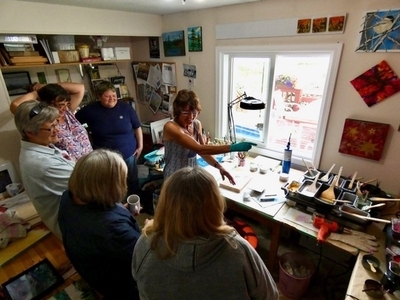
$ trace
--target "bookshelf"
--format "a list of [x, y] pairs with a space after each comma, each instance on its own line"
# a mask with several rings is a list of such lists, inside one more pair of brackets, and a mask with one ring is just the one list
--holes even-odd
[[48, 67], [56, 67], [58, 68], [63, 66], [80, 65], [88, 65], [93, 64], [91, 65], [106, 64], [124, 62], [130, 62], [132, 61], [127, 59], [125, 60], [109, 60], [105, 61], [89, 62], [71, 62], [67, 63], [47, 64], [31, 64], [27, 65], [9, 66], [4, 66], [0, 67], [0, 70], [5, 70], [16, 69], [27, 68]]

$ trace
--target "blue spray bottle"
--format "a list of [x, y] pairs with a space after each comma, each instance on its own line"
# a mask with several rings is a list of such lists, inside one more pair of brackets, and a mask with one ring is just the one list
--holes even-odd
[[282, 164], [282, 173], [290, 174], [289, 173], [291, 165], [292, 150], [290, 148], [290, 144], [291, 134], [290, 134], [288, 142], [285, 150], [284, 151], [284, 156]]

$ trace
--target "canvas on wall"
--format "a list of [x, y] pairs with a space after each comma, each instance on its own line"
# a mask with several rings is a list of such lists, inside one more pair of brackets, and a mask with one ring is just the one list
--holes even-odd
[[183, 31], [178, 31], [163, 33], [162, 35], [164, 50], [164, 54], [166, 57], [177, 56], [184, 56], [186, 55], [185, 48], [184, 31], [182, 30]]
[[400, 80], [385, 60], [381, 61], [381, 62], [365, 72], [354, 79], [350, 81], [353, 86], [357, 91], [363, 99], [366, 104], [370, 107], [382, 101], [396, 93], [400, 91]]
[[353, 119], [346, 119], [339, 148], [339, 152], [342, 153], [365, 158], [375, 160], [380, 160], [383, 152], [386, 139], [389, 131], [390, 125], [388, 124], [379, 123], [366, 121]]
[[187, 29], [188, 41], [188, 48], [189, 52], [193, 52], [202, 51], [202, 27], [200, 26], [196, 26], [198, 27], [190, 27]]
[[356, 51], [361, 52], [396, 52], [400, 51], [400, 10], [398, 9], [381, 10], [366, 13], [363, 19], [362, 28], [360, 32], [360, 40]]

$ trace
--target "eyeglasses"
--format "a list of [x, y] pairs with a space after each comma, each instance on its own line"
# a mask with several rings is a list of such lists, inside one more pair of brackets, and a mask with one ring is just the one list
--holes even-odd
[[49, 132], [54, 130], [57, 129], [58, 129], [58, 120], [55, 124], [54, 122], [50, 127], [51, 128], [40, 128], [40, 130], [46, 131], [50, 131]]
[[62, 101], [64, 102], [59, 102], [54, 104], [54, 105], [57, 109], [61, 109], [66, 107], [70, 107], [71, 103], [70, 102]]
[[192, 116], [196, 116], [200, 113], [199, 112], [198, 110], [193, 110], [191, 111], [187, 110], [185, 111], [181, 111], [181, 114], [187, 116], [191, 114]]
[[29, 114], [29, 119], [31, 119], [40, 114], [45, 107], [46, 107], [48, 106], [42, 103], [41, 103], [37, 105], [32, 108]]

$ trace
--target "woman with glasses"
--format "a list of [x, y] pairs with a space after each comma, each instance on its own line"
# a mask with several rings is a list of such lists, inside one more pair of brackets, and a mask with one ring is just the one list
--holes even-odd
[[201, 156], [207, 163], [219, 170], [223, 179], [227, 177], [232, 184], [236, 184], [231, 174], [225, 170], [220, 163], [212, 155], [240, 151], [247, 151], [255, 144], [246, 142], [237, 143], [232, 145], [206, 145], [202, 133], [202, 127], [201, 123], [197, 118], [201, 111], [200, 101], [195, 92], [184, 89], [179, 91], [173, 103], [173, 119], [165, 124], [163, 130], [163, 141], [165, 149], [165, 164], [163, 172], [165, 179], [172, 175], [175, 171], [188, 166], [197, 166], [197, 154]]
[[92, 147], [86, 130], [76, 118], [74, 113], [80, 104], [84, 96], [85, 88], [83, 84], [77, 83], [68, 83], [50, 84], [34, 84], [31, 92], [21, 96], [12, 101], [10, 108], [11, 112], [14, 113], [19, 105], [24, 102], [29, 100], [36, 99], [48, 104], [58, 109], [59, 113], [58, 121], [59, 125], [59, 129], [57, 134], [59, 139], [55, 146], [68, 152], [69, 156], [74, 160], [78, 159], [83, 155], [92, 151]]
[[26, 191], [41, 219], [48, 229], [61, 239], [61, 233], [58, 224], [58, 211], [62, 193], [66, 190], [69, 178], [75, 165], [74, 161], [69, 158], [64, 151], [54, 146], [58, 141], [58, 120], [59, 113], [56, 108], [35, 100], [22, 102], [16, 109], [15, 114], [15, 124], [22, 138], [19, 160], [21, 177]]
[[195, 168], [187, 167], [177, 171], [167, 179], [162, 188], [154, 219], [147, 221], [133, 251], [132, 268], [133, 277], [136, 281], [139, 289], [140, 299], [223, 299], [236, 300], [250, 299], [275, 300], [279, 299], [277, 287], [270, 273], [255, 249], [232, 228], [224, 222], [225, 199], [220, 195], [218, 184], [211, 174], [202, 168]]

